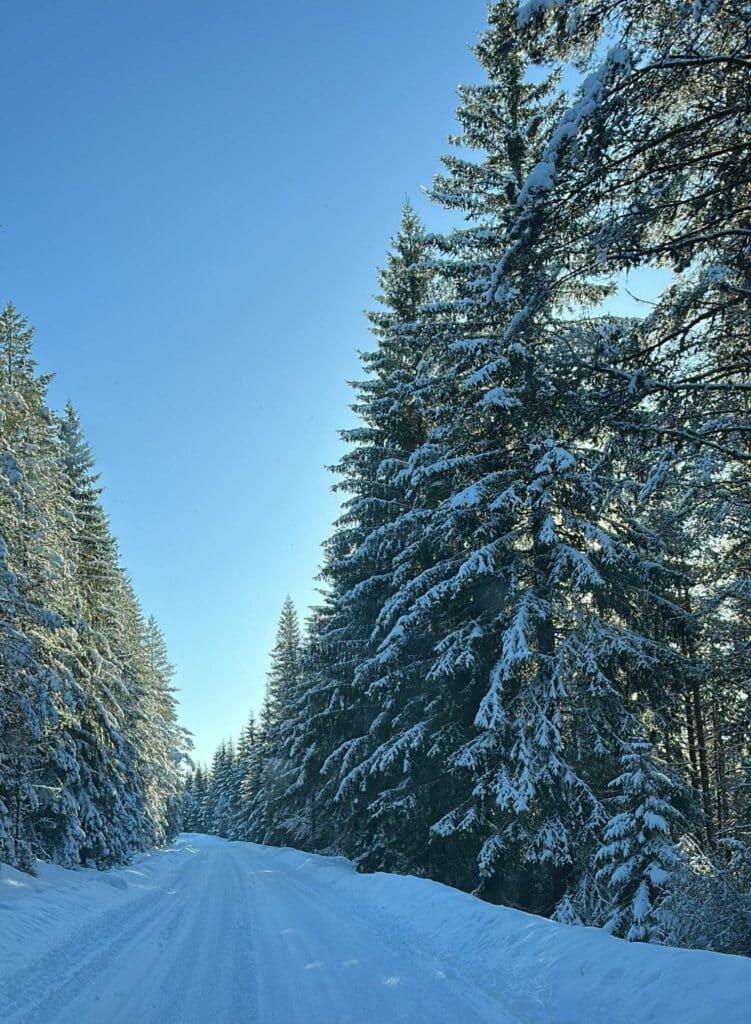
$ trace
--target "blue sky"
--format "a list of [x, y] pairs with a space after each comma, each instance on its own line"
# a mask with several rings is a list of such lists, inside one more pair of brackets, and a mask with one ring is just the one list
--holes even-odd
[[162, 623], [178, 674], [184, 724], [194, 732], [198, 757], [207, 758], [219, 740], [236, 732], [251, 705], [259, 703], [280, 605], [288, 591], [302, 610], [312, 601], [321, 545], [338, 508], [325, 467], [341, 452], [336, 430], [350, 423], [348, 381], [359, 374], [356, 350], [370, 344], [361, 312], [376, 289], [375, 276], [407, 193], [431, 216], [418, 191], [430, 181], [455, 123], [456, 85], [481, 77], [468, 47], [485, 24], [485, 0], [384, 0], [378, 5], [349, 0], [293, 0], [283, 5], [230, 2], [13, 0], [3, 5], [2, 122], [5, 155], [0, 172], [0, 301], [11, 300], [37, 327], [37, 357], [42, 370], [57, 372], [50, 395], [58, 408], [69, 396], [78, 408], [102, 472], [107, 510], [146, 611]]

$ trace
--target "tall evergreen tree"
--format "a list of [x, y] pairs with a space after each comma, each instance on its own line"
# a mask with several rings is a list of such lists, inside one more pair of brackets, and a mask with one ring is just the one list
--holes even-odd
[[[744, 864], [749, 785], [748, 633], [750, 584], [749, 269], [748, 4], [667, 2], [657, 10], [631, 0], [495, 1], [476, 51], [488, 81], [460, 89], [460, 134], [430, 197], [464, 222], [445, 236], [429, 236], [408, 206], [381, 279], [381, 309], [370, 316], [376, 349], [362, 356], [367, 378], [355, 386], [359, 426], [343, 434], [350, 447], [336, 468], [346, 503], [325, 548], [323, 601], [313, 614], [294, 683], [269, 687], [242, 787], [250, 838], [349, 854], [359, 866], [423, 873], [561, 919], [603, 925], [632, 939], [691, 942], [698, 915], [681, 910], [680, 888], [688, 888], [715, 919], [724, 912], [718, 888], [747, 885], [747, 875], [720, 862], [727, 852]], [[660, 269], [671, 279], [645, 315], [614, 316], [632, 271]], [[728, 949], [704, 929], [699, 942]], [[570, 96], [560, 86], [580, 73]]]
[[300, 688], [302, 668], [301, 635], [296, 611], [293, 603], [288, 596], [282, 606], [261, 713], [258, 731], [249, 768], [248, 789], [255, 789], [256, 794], [246, 826], [248, 836], [257, 841], [280, 843], [286, 839], [285, 810], [282, 801], [288, 786], [285, 761], [283, 754], [284, 736], [290, 718], [292, 703]]
[[[116, 545], [100, 502], [100, 490], [91, 452], [71, 405], [60, 419], [45, 406], [49, 378], [37, 375], [32, 355], [32, 331], [10, 305], [0, 315], [0, 598], [2, 605], [0, 641], [0, 855], [28, 869], [36, 857], [103, 867], [125, 861], [137, 850], [168, 837], [178, 827], [173, 804], [178, 792], [176, 755], [186, 748], [186, 737], [176, 726], [174, 698], [164, 690], [161, 701], [146, 700], [145, 693], [156, 694], [146, 654], [157, 626], [146, 629], [133, 592], [119, 564]], [[159, 782], [170, 791], [171, 808], [156, 831], [147, 824], [155, 801], [146, 792], [149, 772], [139, 754], [146, 703], [155, 758], [171, 765]]]
[[419, 321], [420, 309], [430, 301], [440, 301], [430, 263], [435, 249], [409, 202], [404, 205], [400, 226], [380, 278], [379, 309], [368, 314], [377, 347], [361, 356], [368, 377], [354, 385], [356, 396], [354, 407], [363, 424], [342, 434], [351, 447], [336, 468], [341, 478], [337, 486], [348, 494], [342, 515], [327, 546], [322, 578], [331, 586], [329, 605], [314, 624], [308, 660], [308, 677], [315, 682], [296, 708], [299, 724], [288, 737], [292, 747], [303, 754], [302, 775], [295, 792], [308, 791], [308, 820], [315, 821], [313, 802], [337, 801], [334, 844], [364, 862], [379, 863], [390, 848], [398, 856], [398, 847], [388, 841], [388, 828], [371, 807], [369, 773], [351, 771], [381, 745], [390, 732], [389, 697], [363, 685], [358, 676], [359, 668], [374, 651], [373, 634], [381, 608], [394, 590], [395, 557], [413, 540], [419, 524], [406, 499], [406, 471], [410, 456], [423, 441], [435, 416], [430, 389], [438, 367], [431, 360], [428, 347], [430, 333]]

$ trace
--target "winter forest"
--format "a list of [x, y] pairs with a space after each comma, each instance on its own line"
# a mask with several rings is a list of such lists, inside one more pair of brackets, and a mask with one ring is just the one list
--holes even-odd
[[154, 618], [145, 619], [119, 557], [101, 502], [93, 458], [72, 405], [58, 416], [45, 405], [49, 379], [36, 373], [31, 351], [32, 331], [11, 305], [0, 313], [0, 738], [0, 860], [30, 871], [36, 858], [69, 866], [81, 864], [103, 868], [127, 861], [133, 854], [173, 838], [178, 830], [183, 762], [191, 740], [177, 723], [172, 672], [162, 635]]
[[0, 859], [29, 870], [35, 857], [67, 865], [112, 866], [185, 831], [348, 857], [362, 870], [417, 875], [569, 924], [597, 926], [625, 939], [751, 955], [751, 24], [748, 0], [529, 0], [493, 0], [476, 52], [485, 84], [459, 87], [458, 130], [428, 193], [440, 232], [405, 203], [382, 270], [353, 404], [359, 424], [343, 432], [347, 451], [333, 470], [343, 509], [323, 547], [319, 602], [301, 622], [290, 599], [282, 610], [263, 705], [249, 714], [238, 708], [237, 739], [218, 748], [210, 765], [192, 764], [189, 735], [178, 725], [171, 666], [158, 625], [142, 613], [102, 508], [94, 461], [73, 407], [52, 413], [31, 353], [31, 330], [11, 306], [0, 317], [0, 601]]
[[[292, 603], [284, 604], [261, 713], [186, 780], [185, 828], [348, 857], [362, 869], [420, 874], [561, 921], [601, 926], [625, 938], [751, 953], [751, 682], [749, 671], [751, 536], [751, 149], [749, 145], [751, 11], [746, 3], [672, 0], [660, 4], [502, 0], [490, 6], [488, 28], [475, 50], [488, 84], [460, 89], [460, 131], [429, 196], [457, 218], [455, 230], [431, 233], [407, 204], [379, 279], [378, 308], [369, 315], [375, 348], [362, 356], [363, 379], [354, 386], [359, 426], [346, 432], [348, 451], [335, 469], [344, 509], [325, 545], [321, 600], [301, 633]], [[635, 315], [614, 315], [613, 299], [631, 290], [630, 273], [661, 268], [667, 285], [635, 304]]]

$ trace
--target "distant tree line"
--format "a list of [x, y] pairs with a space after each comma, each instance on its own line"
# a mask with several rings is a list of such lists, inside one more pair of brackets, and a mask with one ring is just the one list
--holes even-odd
[[124, 569], [102, 505], [94, 460], [72, 405], [60, 416], [46, 406], [49, 378], [37, 373], [32, 355], [32, 331], [10, 304], [0, 314], [0, 859], [32, 872], [35, 857], [69, 865], [110, 866], [127, 860], [135, 852], [166, 841], [178, 831], [183, 759], [191, 741], [177, 722], [172, 673], [163, 637], [154, 618], [145, 619]]
[[[354, 387], [359, 425], [343, 434], [350, 447], [336, 468], [345, 508], [325, 546], [324, 594], [301, 643], [290, 605], [285, 606], [263, 714], [188, 783], [190, 825], [233, 837], [346, 854], [360, 867], [421, 874], [527, 910], [604, 928], [628, 938], [751, 952], [751, 146], [751, 7], [737, 0], [640, 2], [636, 0], [499, 0], [475, 50], [487, 81], [460, 89], [460, 132], [429, 197], [458, 218], [456, 230], [431, 235], [408, 206], [380, 277], [379, 309], [369, 315], [376, 347], [362, 356], [366, 378]], [[626, 316], [614, 313], [637, 271], [669, 271], [669, 284]], [[580, 80], [571, 94], [560, 87], [563, 74]]]

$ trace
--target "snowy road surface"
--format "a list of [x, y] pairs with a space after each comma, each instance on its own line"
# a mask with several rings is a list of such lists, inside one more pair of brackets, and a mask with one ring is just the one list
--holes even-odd
[[131, 868], [101, 873], [42, 866], [37, 880], [4, 867], [0, 871], [0, 1021], [4, 1024], [322, 1024], [449, 1024], [605, 1024], [746, 1022], [751, 991], [751, 962], [740, 958], [629, 945], [589, 929], [573, 929], [483, 902], [432, 882], [390, 875], [357, 876], [347, 862], [190, 834], [172, 848], [140, 858]]

